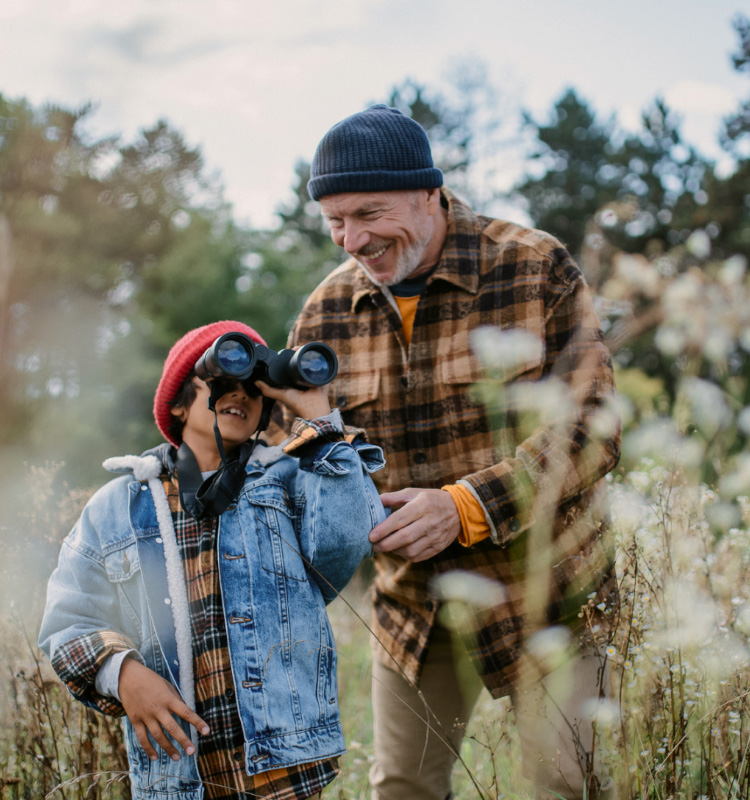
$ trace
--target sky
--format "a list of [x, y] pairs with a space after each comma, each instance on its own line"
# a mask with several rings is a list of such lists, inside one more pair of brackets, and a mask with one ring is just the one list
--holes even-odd
[[[120, 134], [126, 142], [162, 117], [179, 130], [191, 146], [200, 146], [208, 169], [218, 173], [238, 220], [259, 228], [275, 225], [274, 210], [290, 196], [297, 159], [311, 160], [318, 141], [333, 123], [387, 97], [391, 87], [407, 78], [442, 89], [450, 72], [470, 60], [484, 65], [490, 83], [498, 89], [513, 127], [521, 106], [542, 120], [566, 87], [573, 86], [603, 118], [613, 112], [624, 125], [637, 128], [640, 112], [659, 94], [682, 116], [684, 137], [710, 157], [719, 158], [716, 136], [720, 120], [750, 95], [750, 81], [733, 70], [729, 59], [739, 40], [730, 22], [744, 6], [739, 0], [525, 0], [293, 0], [0, 0], [0, 94], [42, 104], [50, 101], [73, 109], [91, 101], [96, 107], [86, 127], [94, 135]], [[524, 167], [517, 151], [509, 150], [504, 178], [509, 184]]]

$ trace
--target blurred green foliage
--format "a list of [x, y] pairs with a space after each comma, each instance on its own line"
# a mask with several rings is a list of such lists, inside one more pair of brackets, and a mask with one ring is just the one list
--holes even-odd
[[[161, 120], [131, 142], [93, 138], [85, 131], [90, 108], [35, 107], [0, 95], [0, 358], [4, 379], [0, 384], [0, 477], [6, 486], [21, 461], [64, 460], [63, 476], [73, 485], [97, 484], [103, 476], [98, 464], [111, 453], [137, 451], [159, 440], [149, 414], [153, 392], [168, 347], [188, 329], [216, 319], [237, 318], [255, 327], [274, 348], [283, 347], [293, 319], [312, 288], [342, 259], [306, 192], [309, 163], [297, 163], [289, 201], [277, 209], [278, 225], [270, 231], [239, 227], [216, 179], [207, 173], [200, 152], [166, 122]], [[469, 62], [457, 67], [439, 90], [406, 78], [382, 99], [416, 118], [427, 130], [446, 183], [488, 214], [499, 201], [522, 201], [534, 225], [559, 236], [577, 257], [595, 291], [613, 279], [617, 254], [632, 253], [653, 260], [670, 253], [669, 269], [683, 271], [702, 264], [685, 243], [696, 228], [706, 233], [714, 257], [750, 253], [750, 111], [750, 98], [726, 121], [720, 140], [737, 165], [733, 175], [717, 175], [713, 165], [683, 140], [677, 117], [658, 99], [644, 112], [642, 130], [626, 133], [614, 118], [603, 121], [573, 88], [558, 98], [544, 123], [526, 114], [513, 131], [513, 104], [490, 83], [482, 65]], [[640, 371], [662, 383], [670, 403], [676, 391], [671, 367], [653, 343], [658, 318], [648, 319], [651, 297], [631, 294], [626, 303], [611, 297], [605, 300], [609, 342], [621, 368]], [[499, 163], [514, 157], [525, 141], [528, 171], [512, 190], [501, 191], [496, 176]], [[740, 43], [733, 62], [739, 73], [748, 74], [750, 22], [739, 16], [734, 23]], [[744, 368], [744, 356], [720, 367], [730, 373]]]

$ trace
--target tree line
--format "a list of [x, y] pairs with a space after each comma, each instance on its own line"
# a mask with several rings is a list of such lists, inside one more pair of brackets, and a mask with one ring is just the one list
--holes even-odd
[[[0, 96], [0, 406], [1, 478], [24, 462], [64, 459], [67, 479], [76, 485], [101, 482], [101, 458], [157, 442], [150, 415], [153, 391], [166, 350], [185, 330], [217, 319], [238, 317], [262, 331], [272, 346], [283, 347], [290, 324], [310, 290], [341, 260], [305, 190], [310, 164], [301, 160], [294, 169], [291, 200], [278, 209], [278, 225], [272, 230], [251, 230], [236, 223], [219, 183], [207, 174], [200, 152], [164, 119], [141, 132], [133, 142], [91, 138], [85, 127], [92, 108], [35, 107], [26, 100]], [[679, 119], [659, 97], [643, 113], [639, 131], [625, 131], [615, 117], [603, 119], [573, 87], [564, 91], [543, 120], [522, 112], [517, 129], [508, 132], [509, 102], [490, 83], [480, 65], [458, 71], [445, 87], [430, 87], [406, 78], [379, 101], [397, 106], [424, 125], [447, 183], [479, 210], [490, 213], [499, 201], [522, 203], [533, 225], [558, 236], [579, 261], [595, 291], [607, 283], [619, 253], [632, 254], [658, 264], [661, 254], [680, 252], [668, 269], [688, 270], [701, 262], [689, 240], [698, 230], [715, 257], [750, 256], [750, 94], [723, 123], [719, 143], [734, 160], [735, 170], [727, 176], [683, 138]], [[634, 325], [633, 308], [606, 327], [618, 365], [659, 381], [669, 395], [671, 370], [652, 342], [655, 324]], [[510, 190], [499, 190], [493, 179], [496, 164], [511, 152], [523, 151], [528, 169]], [[732, 59], [736, 71], [750, 77], [750, 17], [738, 16], [733, 22], [738, 44]], [[745, 353], [738, 353], [725, 370], [747, 373]]]

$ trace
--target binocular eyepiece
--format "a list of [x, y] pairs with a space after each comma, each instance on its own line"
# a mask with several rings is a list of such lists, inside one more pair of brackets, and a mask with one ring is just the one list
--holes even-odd
[[277, 352], [264, 345], [255, 342], [245, 334], [238, 332], [229, 332], [217, 338], [195, 364], [195, 371], [198, 377], [206, 381], [223, 378], [241, 382], [261, 380], [273, 386], [304, 389], [326, 385], [335, 378], [338, 368], [338, 360], [332, 348], [321, 342], [307, 343], [296, 350], [284, 349]]

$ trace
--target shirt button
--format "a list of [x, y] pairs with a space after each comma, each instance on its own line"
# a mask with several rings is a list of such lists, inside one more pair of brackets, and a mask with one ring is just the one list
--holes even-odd
[[236, 762], [240, 762], [244, 760], [244, 756], [243, 752], [238, 750], [233, 755], [233, 757]]
[[509, 523], [509, 527], [512, 533], [518, 532], [520, 529], [520, 523], [517, 518], [512, 518]]
[[234, 698], [235, 694], [234, 689], [230, 688], [229, 688], [225, 691], [225, 695], [226, 699], [230, 700]]
[[418, 464], [422, 464], [426, 462], [427, 458], [425, 453], [420, 451], [415, 453], [413, 457], [414, 463]]
[[171, 603], [171, 599], [167, 597], [167, 598], [164, 599], [164, 603], [168, 605], [172, 604]]
[[401, 386], [405, 388], [408, 388], [409, 382], [408, 377], [403, 375], [400, 379]]
[[431, 612], [434, 608], [434, 604], [431, 600], [427, 600], [425, 603], [425, 609], [429, 612]]
[[142, 484], [140, 490], [143, 491], [147, 491], [148, 487], [148, 486], [144, 484], [143, 486]]

